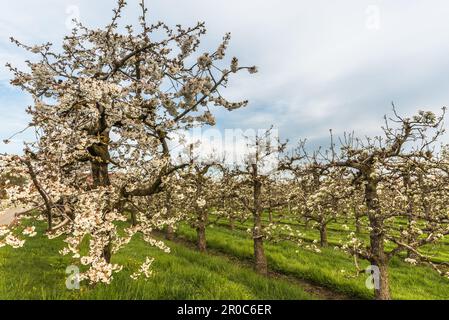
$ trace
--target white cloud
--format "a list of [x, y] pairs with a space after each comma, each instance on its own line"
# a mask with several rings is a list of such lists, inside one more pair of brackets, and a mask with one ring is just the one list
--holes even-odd
[[[338, 133], [344, 130], [359, 129], [361, 134], [375, 132], [382, 122], [382, 114], [390, 111], [390, 101], [396, 101], [401, 112], [412, 113], [421, 108], [436, 110], [449, 102], [448, 80], [449, 65], [446, 61], [449, 53], [449, 43], [446, 39], [449, 28], [449, 3], [444, 0], [421, 1], [417, 0], [350, 0], [344, 1], [322, 0], [309, 1], [303, 0], [264, 1], [260, 0], [229, 0], [225, 1], [207, 0], [149, 0], [150, 17], [156, 20], [164, 20], [171, 24], [192, 24], [199, 20], [205, 20], [210, 31], [206, 36], [205, 47], [215, 46], [225, 32], [231, 31], [233, 35], [229, 53], [239, 56], [242, 64], [259, 65], [260, 73], [256, 75], [245, 75], [231, 83], [226, 95], [236, 99], [249, 98], [252, 104], [246, 109], [232, 113], [219, 112], [221, 127], [269, 127], [272, 123], [278, 126], [281, 134], [295, 139], [301, 136], [324, 137], [328, 135], [328, 129], [334, 127]], [[12, 34], [27, 41], [41, 42], [47, 40], [57, 43], [66, 32], [67, 8], [74, 5], [79, 7], [81, 20], [90, 25], [101, 26], [108, 22], [114, 1], [60, 0], [16, 0], [0, 11], [0, 67], [8, 60], [19, 62], [25, 58], [9, 45], [6, 37]], [[133, 5], [136, 1], [128, 0], [130, 8], [124, 14], [127, 24], [137, 15], [137, 9]], [[366, 8], [378, 8], [378, 29], [366, 28], [374, 11]], [[7, 74], [1, 68], [0, 81], [6, 80]], [[0, 109], [6, 102], [2, 99]]]

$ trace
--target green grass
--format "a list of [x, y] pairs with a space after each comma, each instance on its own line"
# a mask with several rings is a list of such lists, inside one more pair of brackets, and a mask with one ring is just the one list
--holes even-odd
[[[41, 235], [28, 241], [22, 249], [14, 249], [5, 247], [0, 249], [0, 300], [13, 299], [300, 299], [311, 299], [316, 298], [303, 290], [300, 286], [283, 279], [267, 278], [258, 275], [250, 268], [223, 257], [199, 253], [192, 249], [172, 242], [167, 242], [173, 251], [168, 255], [150, 246], [138, 238], [134, 239], [127, 247], [113, 258], [113, 262], [123, 264], [126, 269], [117, 274], [110, 285], [101, 284], [94, 287], [82, 285], [81, 290], [70, 291], [65, 288], [66, 267], [73, 263], [72, 258], [59, 256], [58, 251], [63, 245], [61, 240], [49, 240]], [[144, 260], [147, 255], [156, 259], [153, 264], [154, 276], [147, 280], [132, 281], [129, 276]]]
[[[352, 221], [339, 220], [338, 222], [332, 222], [327, 225], [328, 235], [328, 244], [331, 246], [341, 246], [341, 244], [347, 242], [347, 236], [351, 231], [356, 232], [355, 223]], [[449, 262], [449, 237], [446, 237], [435, 244], [428, 244], [420, 248], [420, 252], [429, 257], [431, 261], [436, 263]], [[313, 223], [312, 221], [307, 229], [302, 221], [301, 224], [296, 220], [286, 217], [280, 218], [274, 215], [274, 222], [282, 224], [286, 224], [301, 232], [303, 240], [309, 242], [320, 239], [319, 229], [311, 227]], [[252, 221], [248, 219], [248, 221], [234, 225], [241, 230], [246, 230], [252, 227]], [[362, 228], [362, 232], [357, 235], [357, 237], [367, 243], [369, 243], [369, 235], [366, 229]], [[228, 226], [228, 222], [221, 220], [216, 224], [220, 226]], [[265, 224], [269, 224], [267, 212], [265, 213], [263, 219]], [[386, 243], [386, 250], [391, 250], [393, 247], [391, 243]], [[406, 257], [406, 253], [402, 252], [400, 256], [404, 258]], [[342, 227], [345, 223], [349, 230], [346, 230]], [[406, 224], [406, 222], [397, 221], [398, 224]], [[366, 225], [367, 221], [365, 220], [364, 224]]]
[[[172, 250], [171, 254], [166, 254], [142, 241], [139, 236], [113, 258], [113, 262], [125, 265], [124, 270], [116, 275], [111, 285], [83, 286], [77, 291], [70, 291], [65, 288], [66, 267], [75, 262], [69, 257], [62, 257], [57, 253], [63, 246], [62, 240], [49, 240], [42, 236], [30, 239], [22, 249], [0, 248], [0, 300], [7, 299], [308, 299], [321, 298], [307, 292], [296, 282], [284, 277], [276, 278], [266, 278], [256, 274], [247, 264], [252, 260], [253, 244], [246, 231], [249, 222], [232, 231], [223, 226], [209, 227], [207, 231], [208, 247], [212, 249], [209, 254], [203, 254], [181, 243], [167, 242]], [[371, 300], [373, 293], [365, 287], [365, 275], [354, 277], [354, 267], [351, 258], [342, 252], [331, 247], [322, 249], [320, 254], [299, 247], [292, 243], [266, 243], [265, 248], [270, 268], [275, 271], [293, 277], [307, 280], [352, 297]], [[396, 258], [390, 263], [391, 290], [394, 299], [449, 299], [449, 280], [441, 277], [431, 269], [423, 266], [413, 267]], [[154, 275], [151, 279], [134, 281], [128, 276], [138, 268], [148, 255], [155, 258], [153, 265]], [[181, 225], [178, 234], [192, 242], [196, 239], [196, 232], [186, 225]], [[332, 224], [329, 229], [329, 238], [337, 243], [345, 232]], [[446, 242], [431, 249], [441, 257], [448, 255]], [[308, 229], [310, 240], [316, 236], [315, 231]], [[361, 262], [361, 267], [366, 267], [368, 262]], [[234, 257], [229, 259], [226, 255]]]
[[[354, 276], [354, 266], [350, 257], [341, 251], [330, 248], [324, 248], [320, 254], [298, 247], [292, 243], [284, 242], [275, 244], [265, 243], [265, 250], [270, 268], [279, 272], [315, 282], [336, 291], [358, 298], [369, 299], [373, 297], [372, 291], [367, 289], [365, 285], [366, 275]], [[413, 267], [396, 258], [391, 261], [390, 268], [390, 282], [393, 299], [449, 299], [449, 280], [440, 276], [434, 271], [428, 267], [422, 266]], [[207, 230], [207, 241], [209, 248], [244, 259], [252, 259], [253, 250], [251, 240], [243, 230], [230, 230], [224, 227], [216, 226]], [[180, 226], [179, 233], [192, 242], [195, 238], [195, 231], [186, 226]], [[361, 262], [360, 267], [366, 267], [369, 263]]]

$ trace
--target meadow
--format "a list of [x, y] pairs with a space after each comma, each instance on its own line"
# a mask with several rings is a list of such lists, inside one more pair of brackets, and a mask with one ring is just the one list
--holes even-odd
[[[111, 284], [81, 285], [80, 290], [70, 290], [66, 288], [66, 267], [77, 262], [68, 256], [61, 256], [58, 252], [64, 245], [62, 240], [49, 240], [42, 235], [45, 225], [38, 225], [38, 236], [29, 240], [21, 250], [5, 247], [0, 250], [0, 299], [172, 299], [194, 300], [199, 299], [269, 299], [296, 300], [325, 299], [373, 299], [373, 292], [365, 286], [366, 277], [364, 273], [356, 275], [353, 262], [349, 256], [334, 246], [340, 242], [343, 232], [339, 228], [340, 224], [331, 225], [329, 229], [329, 246], [318, 253], [288, 242], [266, 243], [265, 248], [270, 272], [268, 277], [257, 274], [252, 268], [253, 248], [252, 240], [246, 231], [247, 223], [240, 223], [232, 230], [222, 221], [207, 228], [207, 253], [200, 253], [195, 249], [196, 232], [186, 224], [180, 224], [173, 241], [166, 241], [172, 252], [168, 254], [150, 246], [137, 235], [128, 246], [115, 255], [112, 262], [123, 264], [124, 270], [115, 274]], [[390, 264], [391, 289], [393, 299], [449, 299], [449, 282], [427, 266], [412, 266], [395, 257]], [[149, 279], [130, 280], [130, 275], [148, 255], [155, 258], [152, 268], [153, 274]], [[317, 238], [316, 230], [295, 224], [310, 241]], [[429, 252], [438, 252], [443, 256], [447, 254], [447, 241], [437, 246], [429, 248]], [[361, 262], [360, 268], [366, 267], [369, 263]], [[162, 232], [158, 232], [155, 236], [162, 239]]]

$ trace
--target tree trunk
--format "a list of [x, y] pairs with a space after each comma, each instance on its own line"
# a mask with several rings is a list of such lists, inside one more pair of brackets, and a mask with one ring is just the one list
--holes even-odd
[[[172, 205], [172, 195], [170, 191], [171, 190], [167, 190], [165, 194], [165, 202], [166, 212], [166, 216], [169, 220], [171, 218], [173, 214]], [[165, 238], [168, 240], [173, 240], [174, 238], [174, 229], [172, 225], [167, 225], [166, 229]]]
[[[406, 240], [407, 244], [410, 245], [413, 241], [414, 240], [412, 234], [411, 236], [412, 225], [414, 220], [413, 219], [411, 215], [412, 214], [411, 212], [408, 218], [408, 229], [409, 233]], [[414, 259], [416, 258], [416, 254], [411, 250], [407, 249], [407, 258]]]
[[202, 209], [199, 209], [197, 225], [196, 231], [197, 229], [197, 246], [199, 251], [204, 252], [207, 250], [206, 233], [207, 213], [207, 211], [201, 208]]
[[262, 188], [262, 184], [259, 180], [257, 166], [253, 164], [253, 199], [254, 209], [253, 213], [254, 223], [253, 233], [254, 249], [255, 269], [258, 273], [263, 275], [267, 275], [268, 271], [267, 266], [267, 260], [264, 251], [263, 243], [262, 224], [261, 218], [262, 216], [261, 198]]
[[197, 226], [197, 247], [199, 251], [204, 252], [207, 250], [206, 235], [206, 229], [204, 224], [200, 224], [202, 225]]
[[45, 210], [45, 214], [47, 218], [47, 230], [50, 231], [53, 229], [52, 214], [52, 212], [48, 210]]
[[365, 188], [365, 199], [368, 210], [368, 216], [371, 228], [370, 235], [370, 249], [371, 257], [370, 261], [373, 266], [377, 266], [379, 269], [379, 275], [378, 273], [379, 280], [374, 290], [375, 298], [377, 300], [391, 300], [388, 275], [388, 259], [386, 256], [384, 248], [384, 235], [382, 214], [377, 193], [377, 183], [369, 180]]
[[[39, 182], [37, 178], [37, 176], [33, 168], [30, 160], [24, 160], [25, 165], [26, 164], [34, 186], [37, 190], [42, 198], [43, 198], [45, 206], [45, 213], [47, 217], [48, 230], [52, 230], [53, 226], [52, 217], [52, 210], [53, 204], [47, 193], [44, 190]], [[28, 153], [30, 153], [29, 150]]]
[[[413, 196], [411, 193], [412, 184], [409, 172], [405, 172], [403, 178], [403, 182], [405, 189], [406, 187], [407, 205], [406, 211], [408, 218], [408, 223], [407, 228], [409, 232], [406, 241], [409, 246], [413, 241], [412, 230], [412, 229], [414, 221], [414, 215]], [[413, 258], [416, 256], [412, 251], [408, 249], [407, 252], [407, 257], [409, 258]]]
[[372, 265], [379, 267], [378, 281], [378, 286], [375, 287], [374, 292], [376, 300], [390, 300], [391, 298], [389, 285], [388, 268], [388, 260], [385, 254], [384, 247], [384, 239], [383, 234], [375, 231], [375, 230], [379, 230], [379, 222], [375, 221], [370, 225], [373, 229], [370, 234], [371, 254], [373, 257], [370, 261]]
[[379, 274], [373, 276], [378, 277], [378, 282], [376, 281], [374, 289], [374, 296], [376, 300], [391, 300], [390, 288], [389, 286], [388, 263], [386, 260], [376, 258], [371, 260], [371, 264], [378, 267]]
[[130, 214], [131, 212], [131, 220], [132, 226], [136, 226], [137, 224], [137, 218], [136, 213], [134, 209], [131, 209]]
[[269, 220], [270, 224], [271, 223], [273, 222], [273, 216], [271, 208], [270, 208], [268, 212]]
[[235, 218], [231, 217], [229, 223], [230, 221], [230, 230], [235, 230]]
[[109, 164], [105, 163], [92, 162], [91, 166], [92, 168], [92, 175], [94, 187], [106, 186], [110, 185], [110, 181], [108, 171], [108, 165]]
[[109, 263], [111, 262], [112, 252], [112, 244], [109, 240], [109, 242], [103, 249], [103, 257], [107, 263]]
[[327, 233], [327, 228], [326, 224], [322, 224], [320, 227], [320, 243], [321, 247], [326, 247], [328, 246]]
[[389, 284], [388, 267], [386, 263], [385, 265], [381, 265], [379, 266], [380, 274], [380, 289], [375, 291], [375, 296], [376, 300], [391, 300], [391, 296], [390, 291]]
[[171, 225], [167, 225], [165, 236], [166, 239], [171, 241], [172, 240], [174, 239], [174, 231], [172, 226]]
[[[91, 162], [91, 172], [93, 183], [93, 188], [105, 187], [110, 185], [110, 181], [108, 169], [108, 162], [110, 158], [108, 147], [109, 139], [109, 135], [106, 129], [106, 125], [103, 113], [99, 123], [101, 135], [102, 144], [93, 145], [87, 149], [92, 156], [99, 158], [101, 160], [95, 160]], [[112, 243], [109, 235], [109, 240], [108, 244], [104, 247], [102, 255], [106, 262], [110, 263], [112, 255]], [[101, 107], [100, 109], [104, 111]]]
[[266, 257], [264, 252], [263, 239], [263, 238], [259, 237], [261, 238], [255, 238], [254, 241], [254, 248], [255, 264], [255, 268], [256, 272], [263, 275], [267, 275], [268, 274]]

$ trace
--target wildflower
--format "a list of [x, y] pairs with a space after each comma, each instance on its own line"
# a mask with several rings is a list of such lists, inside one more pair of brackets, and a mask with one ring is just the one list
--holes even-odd
[[36, 233], [35, 228], [34, 226], [30, 226], [30, 227], [25, 228], [22, 233], [22, 234], [27, 236], [32, 237], [36, 236], [37, 232]]

